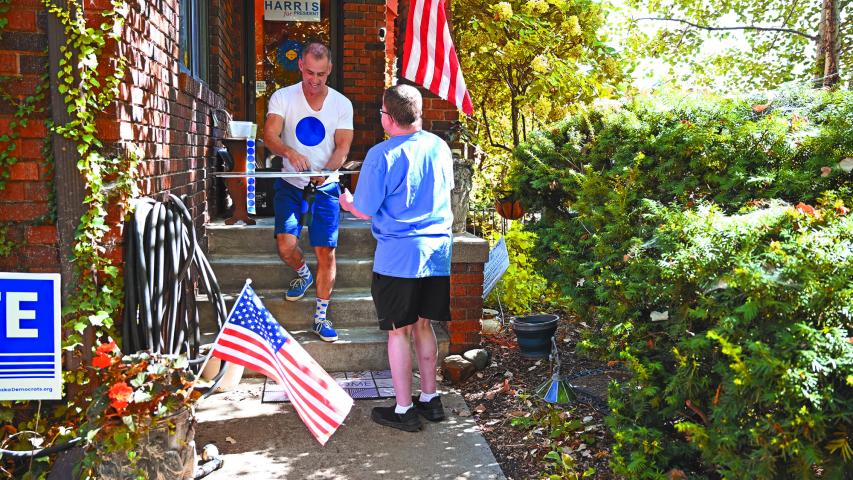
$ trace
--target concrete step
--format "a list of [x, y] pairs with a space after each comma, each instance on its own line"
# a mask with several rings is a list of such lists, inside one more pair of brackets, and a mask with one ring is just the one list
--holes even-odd
[[[339, 339], [332, 343], [322, 341], [310, 330], [294, 330], [289, 332], [316, 361], [327, 371], [385, 370], [389, 368], [387, 357], [387, 334], [379, 330], [377, 326], [369, 327], [337, 328]], [[439, 362], [448, 354], [449, 344], [449, 338], [443, 327], [434, 324], [438, 343], [438, 354]], [[212, 342], [216, 334], [208, 331], [204, 335], [207, 342]], [[247, 370], [245, 376], [261, 375]]]
[[[225, 225], [221, 219], [212, 222], [207, 225], [209, 256], [215, 256], [221, 254], [231, 255], [244, 254], [277, 254], [274, 236], [274, 218], [257, 218], [257, 224], [252, 226], [240, 225]], [[337, 252], [339, 256], [360, 257], [372, 257], [375, 249], [376, 242], [372, 235], [369, 222], [357, 219], [348, 214], [344, 214], [341, 219]], [[300, 246], [305, 253], [314, 251], [309, 244], [307, 228], [304, 228], [300, 239]]]
[[[252, 278], [255, 290], [284, 290], [297, 275], [295, 271], [282, 262], [276, 254], [232, 254], [211, 256], [209, 260], [212, 266], [222, 291], [239, 291], [245, 282], [246, 278]], [[356, 258], [337, 256], [337, 271], [335, 288], [369, 288], [371, 283], [373, 262], [372, 256], [368, 257]], [[312, 272], [316, 277], [316, 259], [313, 255], [305, 254], [305, 260]], [[311, 286], [308, 291], [311, 296], [315, 287]]]
[[[378, 322], [375, 308], [369, 288], [350, 288], [348, 289], [337, 289], [333, 292], [332, 299], [327, 315], [336, 328], [347, 328], [363, 326], [371, 326], [375, 328]], [[284, 300], [284, 290], [256, 290], [256, 293], [266, 307], [277, 320], [288, 330], [296, 330], [303, 329], [312, 322], [315, 306], [315, 299], [313, 286], [302, 299], [295, 301]], [[216, 311], [204, 295], [197, 295], [197, 301], [199, 306], [200, 322], [203, 330], [215, 328], [216, 324]], [[240, 292], [234, 292], [223, 295], [229, 312]]]

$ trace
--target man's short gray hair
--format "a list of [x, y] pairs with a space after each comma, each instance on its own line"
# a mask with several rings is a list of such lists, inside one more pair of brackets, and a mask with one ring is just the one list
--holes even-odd
[[327, 59], [331, 62], [331, 54], [330, 49], [326, 45], [319, 41], [313, 40], [306, 43], [301, 56], [310, 55], [318, 60]]
[[391, 116], [398, 125], [405, 127], [410, 126], [417, 122], [422, 116], [423, 101], [422, 96], [418, 89], [410, 85], [402, 84], [388, 88], [385, 92], [383, 97], [386, 113]]

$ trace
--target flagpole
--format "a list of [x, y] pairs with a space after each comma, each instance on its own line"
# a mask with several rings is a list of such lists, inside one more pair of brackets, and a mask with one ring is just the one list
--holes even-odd
[[[228, 322], [232, 316], [237, 306], [238, 301], [235, 301], [221, 328], [212, 344], [215, 347], [223, 331], [225, 326]], [[198, 372], [198, 376], [200, 377], [204, 369], [210, 360], [210, 359], [215, 348], [212, 347], [205, 360]], [[237, 297], [237, 299], [241, 298], [246, 289], [246, 288], [250, 286], [252, 282], [251, 278], [247, 278], [243, 288], [240, 293]]]

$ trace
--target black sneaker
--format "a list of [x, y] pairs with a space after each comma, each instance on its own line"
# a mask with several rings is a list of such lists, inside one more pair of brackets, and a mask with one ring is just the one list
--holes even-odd
[[414, 407], [413, 409], [424, 418], [432, 422], [438, 422], [445, 419], [445, 414], [440, 396], [435, 397], [428, 402], [421, 402], [418, 395], [412, 397]]
[[371, 416], [374, 421], [379, 424], [409, 432], [417, 432], [423, 428], [423, 424], [416, 411], [415, 407], [410, 408], [405, 414], [396, 414], [394, 405], [389, 407], [373, 407]]

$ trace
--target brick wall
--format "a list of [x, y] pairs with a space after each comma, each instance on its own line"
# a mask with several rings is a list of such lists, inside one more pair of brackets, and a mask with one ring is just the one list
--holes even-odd
[[[343, 3], [343, 28], [342, 91], [353, 103], [355, 136], [349, 158], [362, 161], [367, 150], [384, 138], [378, 111], [381, 106], [381, 97], [385, 87], [399, 79], [409, 2], [393, 0], [348, 0]], [[424, 99], [424, 129], [447, 138], [453, 124], [459, 118], [457, 109], [454, 105], [421, 88]], [[384, 27], [386, 31], [385, 42], [379, 41], [379, 30]]]
[[241, 36], [233, 33], [242, 31], [242, 4], [238, 2], [211, 1], [210, 20], [211, 51], [208, 82], [201, 81], [180, 67], [178, 40], [179, 0], [167, 0], [162, 2], [139, 1], [132, 6], [123, 40], [123, 49], [128, 60], [127, 75], [120, 87], [117, 108], [118, 142], [135, 144], [144, 151], [145, 159], [140, 167], [142, 194], [162, 198], [164, 193], [188, 197], [188, 207], [199, 232], [206, 221], [218, 212], [209, 210], [216, 204], [206, 200], [214, 197], [214, 184], [207, 173], [211, 170], [215, 139], [211, 116], [212, 110], [226, 106], [235, 113], [243, 110], [242, 88], [238, 83], [242, 74], [239, 50]]
[[488, 260], [489, 250], [488, 242], [468, 233], [454, 234], [451, 270], [451, 315], [452, 321], [447, 324], [447, 328], [450, 339], [449, 350], [451, 354], [461, 353], [480, 344], [481, 338], [481, 324], [483, 301], [482, 297], [484, 280], [484, 264]]
[[480, 333], [483, 303], [482, 295], [483, 289], [483, 263], [453, 263], [451, 275], [451, 316], [452, 320], [448, 325], [448, 331], [450, 338], [450, 354], [457, 354], [480, 345], [481, 337]]
[[[11, 129], [11, 122], [20, 122], [14, 116], [16, 107], [6, 100], [0, 100], [0, 137], [14, 131], [18, 134], [12, 156], [17, 158], [17, 163], [11, 166], [5, 188], [0, 191], [0, 225], [7, 226], [7, 238], [16, 244], [14, 250], [7, 257], [0, 257], [0, 271], [58, 272], [59, 268], [58, 237], [56, 227], [53, 223], [50, 200], [53, 186], [53, 168], [45, 160], [41, 152], [47, 132], [44, 122], [48, 113], [42, 112], [27, 116], [27, 125]], [[42, 74], [47, 71], [47, 18], [39, 0], [15, 0], [12, 9], [3, 15], [9, 20], [0, 37], [0, 76], [6, 77], [0, 88], [18, 101], [34, 93]], [[0, 149], [6, 150], [9, 142], [0, 142]]]
[[348, 0], [343, 3], [343, 20], [342, 93], [353, 103], [354, 115], [354, 138], [349, 158], [355, 160], [363, 160], [368, 149], [385, 137], [379, 119], [382, 93], [385, 87], [386, 56], [386, 44], [379, 40], [379, 30], [386, 26], [386, 9], [385, 0]]

